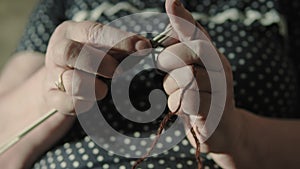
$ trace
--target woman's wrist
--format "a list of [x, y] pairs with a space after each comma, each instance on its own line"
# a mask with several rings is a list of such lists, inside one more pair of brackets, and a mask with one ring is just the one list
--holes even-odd
[[229, 112], [231, 113], [230, 119], [225, 119], [231, 123], [220, 124], [219, 127], [222, 128], [224, 133], [222, 134], [224, 138], [223, 141], [224, 141], [224, 145], [222, 151], [219, 151], [211, 153], [210, 154], [212, 157], [222, 168], [226, 169], [230, 169], [241, 168], [239, 167], [238, 167], [240, 162], [245, 160], [243, 158], [247, 159], [246, 154], [244, 154], [247, 148], [247, 140], [248, 136], [247, 135], [248, 131], [247, 122], [247, 116], [245, 116], [245, 111], [239, 108], [233, 108], [233, 111]]
[[[38, 72], [33, 75], [20, 86], [9, 92], [1, 98], [0, 105], [1, 119], [0, 127], [5, 127], [5, 131], [2, 132], [0, 136], [0, 144], [3, 144], [16, 135], [26, 127], [30, 125], [51, 109], [49, 107], [43, 99], [45, 96], [43, 86], [45, 74], [45, 68], [41, 68]], [[16, 144], [9, 149], [3, 156], [0, 156], [0, 164], [5, 163], [13, 163], [18, 166], [15, 168], [33, 163], [36, 158], [48, 149], [68, 131], [76, 118], [67, 116], [57, 113], [30, 132]]]
[[259, 136], [261, 132], [263, 129], [263, 123], [261, 117], [255, 115], [243, 109], [238, 108], [237, 111], [240, 115], [241, 123], [240, 137], [239, 135], [238, 140], [235, 147], [232, 152], [232, 158], [237, 168], [250, 169], [258, 167], [254, 164], [262, 164], [260, 161], [261, 159], [258, 154], [259, 154], [260, 141], [258, 140], [262, 137]]

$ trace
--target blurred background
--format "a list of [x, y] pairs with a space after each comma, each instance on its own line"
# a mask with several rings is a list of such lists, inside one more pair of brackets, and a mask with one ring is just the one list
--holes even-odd
[[0, 0], [0, 49], [1, 53], [0, 58], [0, 69], [2, 69], [4, 64], [5, 64], [11, 55], [14, 51], [22, 34], [31, 11], [34, 7], [38, 0]]

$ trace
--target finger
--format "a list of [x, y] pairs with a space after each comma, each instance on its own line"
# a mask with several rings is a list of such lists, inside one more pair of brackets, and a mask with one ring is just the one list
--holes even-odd
[[144, 37], [133, 33], [123, 31], [119, 29], [109, 26], [94, 22], [89, 21], [81, 22], [66, 21], [61, 24], [57, 28], [54, 33], [56, 34], [55, 38], [59, 40], [66, 38], [83, 43], [91, 44], [102, 47], [105, 46], [109, 48], [113, 47], [118, 50], [127, 52], [138, 51], [136, 50], [146, 49], [151, 47], [150, 41]]
[[75, 70], [68, 70], [63, 73], [62, 80], [63, 81], [66, 92], [66, 94], [70, 95], [74, 99], [89, 101], [93, 102], [94, 101], [103, 99], [106, 95], [108, 91], [108, 88], [106, 84], [101, 80], [96, 78], [95, 76], [85, 72], [79, 70], [73, 69]]
[[45, 98], [45, 100], [49, 107], [57, 109], [60, 113], [65, 114], [69, 114], [70, 112], [74, 112], [74, 106], [72, 96], [69, 95], [64, 92], [57, 90], [53, 90], [55, 89], [48, 91], [47, 95]]
[[[210, 107], [211, 101], [211, 94], [206, 92], [201, 92], [193, 90], [187, 89], [188, 90], [178, 89], [169, 96], [168, 100], [168, 104], [170, 111], [175, 112], [178, 108], [178, 114], [182, 114], [182, 113], [194, 116], [198, 116], [201, 118], [206, 118]], [[184, 92], [182, 97], [182, 94], [183, 90]]]
[[[191, 130], [191, 126], [192, 126], [194, 130], [196, 135], [199, 140], [200, 143], [203, 143], [207, 141], [206, 137], [201, 134], [199, 130], [200, 127], [201, 129], [204, 125], [204, 122], [198, 120], [196, 124], [186, 125], [185, 123], [186, 134], [189, 141], [192, 145], [192, 146], [196, 148], [196, 145], [195, 140], [193, 134], [192, 135], [190, 128]], [[209, 144], [200, 144], [200, 147], [201, 153], [207, 153], [211, 152], [211, 150], [209, 146], [207, 145]], [[194, 120], [190, 120], [188, 121], [192, 121]], [[202, 124], [199, 124], [200, 123]]]
[[218, 53], [215, 48], [212, 44], [206, 41], [200, 40], [193, 40], [195, 41], [191, 41], [183, 43], [179, 43], [171, 46], [162, 51], [158, 56], [157, 61], [157, 67], [162, 70], [168, 72], [170, 71], [187, 65], [194, 64], [205, 67], [207, 70], [212, 71], [222, 71], [223, 67], [221, 62]]
[[85, 112], [92, 108], [92, 106], [97, 102], [93, 101], [88, 101], [74, 98], [71, 96], [65, 93], [58, 90], [51, 90], [48, 94], [46, 100], [48, 104], [49, 107], [57, 109], [59, 112], [60, 113], [65, 115], [72, 114], [75, 112], [77, 115], [81, 113]]
[[110, 79], [113, 75], [119, 63], [119, 62], [110, 55], [102, 51], [92, 47], [88, 45], [84, 45], [81, 43], [72, 40], [68, 40], [64, 39], [56, 44], [53, 49], [56, 50], [50, 50], [49, 53], [51, 61], [56, 65], [62, 67], [66, 67], [75, 68], [92, 74], [96, 74]]
[[173, 28], [172, 27], [170, 23], [165, 29], [165, 30], [169, 30], [170, 29], [170, 31], [168, 31], [166, 35], [167, 37], [166, 39], [161, 42], [161, 44], [162, 46], [167, 47], [175, 44], [180, 42], [177, 34]]
[[[179, 68], [172, 71], [165, 77], [163, 85], [165, 90], [167, 94], [170, 94], [174, 92], [179, 89], [183, 89], [187, 87], [189, 85], [188, 89], [200, 91], [209, 93], [211, 91], [210, 80], [207, 72], [203, 67], [195, 66], [184, 66], [186, 67]], [[189, 83], [193, 83], [190, 86]]]
[[180, 0], [166, 0], [165, 7], [170, 20], [170, 22], [173, 28], [177, 34], [180, 41], [189, 41], [195, 39], [209, 40], [210, 39], [204, 28], [199, 24], [194, 19], [191, 13], [186, 9], [184, 7]]

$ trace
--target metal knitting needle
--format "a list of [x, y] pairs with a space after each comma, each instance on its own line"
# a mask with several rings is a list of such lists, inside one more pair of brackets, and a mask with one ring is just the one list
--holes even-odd
[[53, 115], [59, 111], [55, 109], [53, 109], [50, 111], [45, 115], [32, 124], [28, 127], [26, 128], [17, 135], [11, 139], [6, 143], [0, 147], [0, 155], [1, 155], [14, 145], [19, 141], [26, 135], [31, 131], [42, 123]]
[[[172, 26], [169, 24], [165, 29], [165, 30], [150, 40], [151, 44], [152, 44], [152, 48], [158, 48], [156, 47], [162, 46], [162, 44], [169, 36], [166, 35], [172, 30]], [[157, 74], [164, 75], [165, 73], [157, 68], [156, 66], [156, 62], [157, 58], [155, 57], [154, 50], [152, 50], [152, 56], [153, 64], [154, 64], [156, 68], [155, 70]]]
[[161, 45], [169, 36], [166, 35], [172, 30], [172, 29], [171, 25], [168, 25], [165, 30], [156, 36], [151, 40], [152, 46], [154, 48], [155, 48]]

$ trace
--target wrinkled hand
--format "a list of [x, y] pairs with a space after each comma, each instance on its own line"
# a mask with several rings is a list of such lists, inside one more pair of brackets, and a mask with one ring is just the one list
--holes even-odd
[[[192, 16], [183, 6], [180, 1], [174, 0], [166, 0], [166, 10], [170, 19], [170, 23], [173, 28], [173, 36], [179, 40], [169, 45], [158, 57], [158, 67], [168, 73], [164, 80], [164, 89], [169, 96], [168, 105], [171, 111], [179, 110], [177, 113], [183, 117], [188, 117], [188, 120], [196, 131], [198, 139], [202, 142], [201, 147], [201, 152], [225, 153], [229, 153], [235, 149], [240, 135], [240, 124], [239, 115], [235, 113], [234, 97], [233, 90], [233, 81], [231, 67], [225, 56], [218, 51], [212, 43], [207, 33], [201, 25], [194, 20]], [[204, 125], [208, 120], [208, 112], [213, 108], [218, 111], [211, 111], [214, 117], [222, 114], [220, 122], [215, 118], [217, 120], [209, 122], [217, 127], [215, 131], [211, 125]], [[220, 93], [224, 93], [223, 108], [221, 104], [214, 104], [213, 100], [213, 96], [221, 96], [221, 97], [216, 99], [222, 100], [222, 96]], [[194, 139], [187, 129], [188, 138], [195, 147]], [[214, 131], [211, 137], [208, 133]]]
[[[126, 32], [94, 22], [81, 22], [77, 23], [72, 21], [66, 21], [57, 27], [50, 40], [46, 55], [46, 69], [47, 71], [45, 81], [44, 94], [45, 102], [48, 104], [49, 108], [55, 108], [64, 114], [68, 114], [74, 112], [74, 106], [76, 106], [80, 103], [84, 103], [84, 107], [80, 108], [80, 112], [86, 111], [94, 104], [96, 100], [100, 100], [106, 96], [108, 88], [104, 82], [98, 78], [95, 78], [95, 75], [107, 78], [111, 78], [120, 60], [128, 54], [132, 53], [138, 50], [150, 47], [150, 43], [146, 38]], [[59, 90], [58, 89], [54, 81], [58, 81], [60, 74], [66, 92]], [[95, 91], [85, 90], [95, 83]]]

